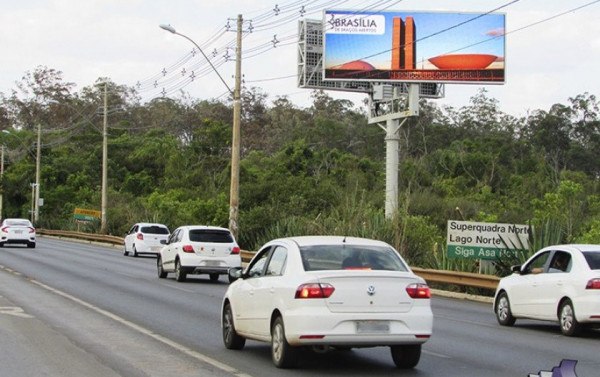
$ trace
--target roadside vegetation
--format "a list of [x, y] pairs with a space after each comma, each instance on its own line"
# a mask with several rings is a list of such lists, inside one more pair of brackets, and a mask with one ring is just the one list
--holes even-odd
[[[446, 222], [451, 219], [533, 225], [533, 248], [556, 242], [600, 242], [600, 118], [597, 98], [590, 93], [577, 94], [565, 103], [532, 111], [519, 119], [499, 111], [499, 103], [482, 90], [461, 108], [438, 107], [434, 101], [421, 100], [421, 115], [405, 123], [401, 130], [400, 210], [392, 220], [384, 217], [385, 163], [384, 133], [379, 127], [367, 124], [366, 115], [349, 101], [333, 99], [325, 93], [315, 90], [311, 107], [299, 108], [286, 97], [270, 98], [258, 88], [244, 88], [243, 96], [239, 242], [243, 249], [254, 250], [265, 241], [275, 237], [306, 234], [336, 234], [378, 238], [393, 244], [413, 266], [477, 272], [477, 262], [445, 258]], [[232, 108], [231, 100], [200, 100], [181, 95], [176, 98], [158, 98], [143, 104], [134, 89], [108, 82], [108, 228], [110, 234], [123, 235], [131, 224], [141, 221], [162, 222], [172, 229], [185, 223], [227, 226]], [[73, 221], [74, 208], [100, 209], [104, 80], [78, 91], [56, 70], [40, 67], [26, 74], [12, 93], [0, 93], [0, 141], [5, 147], [5, 166], [2, 182], [5, 217], [28, 217], [31, 206], [31, 183], [35, 181], [37, 124], [42, 127], [41, 174], [40, 228], [98, 231], [99, 225], [84, 226]], [[513, 261], [501, 261], [501, 266]]]

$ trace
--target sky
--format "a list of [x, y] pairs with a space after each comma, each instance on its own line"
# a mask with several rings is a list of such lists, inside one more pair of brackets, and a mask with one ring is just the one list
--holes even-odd
[[[324, 9], [360, 11], [371, 10], [409, 12], [488, 12], [495, 9], [506, 16], [505, 85], [445, 84], [444, 98], [434, 100], [441, 106], [463, 107], [483, 88], [490, 97], [497, 99], [501, 110], [515, 116], [523, 116], [534, 110], [548, 110], [555, 103], [568, 104], [568, 98], [587, 93], [600, 96], [600, 21], [600, 0], [403, 0], [399, 1], [333, 0], [218, 0], [0, 0], [0, 94], [9, 95], [26, 72], [33, 72], [39, 65], [62, 71], [64, 81], [76, 84], [75, 91], [93, 85], [99, 78], [107, 77], [117, 84], [137, 87], [144, 100], [162, 96], [181, 97], [183, 91], [192, 98], [202, 99], [223, 98], [234, 85], [236, 17], [241, 14], [244, 20], [242, 67], [245, 87], [258, 87], [267, 95], [269, 102], [285, 95], [296, 105], [303, 108], [311, 105], [311, 90], [297, 87], [298, 19], [322, 19]], [[159, 28], [159, 24], [169, 24], [201, 46], [225, 82], [221, 81], [190, 41]], [[352, 100], [360, 107], [367, 94], [329, 91], [331, 97]]]

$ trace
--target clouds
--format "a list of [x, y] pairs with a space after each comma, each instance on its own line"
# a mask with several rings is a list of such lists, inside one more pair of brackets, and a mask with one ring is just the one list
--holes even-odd
[[[220, 37], [206, 49], [228, 47], [232, 57], [235, 33], [223, 29], [228, 20], [242, 14], [245, 20], [253, 20], [254, 32], [245, 35], [243, 42], [244, 57], [242, 69], [246, 86], [259, 86], [273, 99], [279, 95], [288, 95], [298, 106], [309, 106], [310, 91], [296, 88], [297, 46], [294, 42], [301, 3], [295, 1], [255, 0], [210, 2], [199, 0], [190, 1], [130, 0], [22, 0], [18, 2], [0, 0], [0, 43], [3, 49], [0, 79], [0, 92], [9, 93], [24, 73], [42, 65], [62, 71], [65, 81], [76, 83], [79, 89], [92, 84], [100, 77], [109, 77], [118, 84], [134, 85], [138, 81], [160, 73], [163, 68], [170, 68], [194, 47], [189, 42], [158, 27], [160, 23], [169, 23], [199, 43], [205, 42], [221, 30]], [[586, 92], [595, 93], [600, 84], [595, 65], [600, 58], [600, 5], [596, 4], [534, 26], [526, 26], [590, 2], [590, 0], [549, 0], [542, 3], [535, 1], [521, 1], [501, 10], [506, 14], [506, 85], [487, 87], [489, 95], [499, 99], [501, 109], [515, 115], [522, 115], [529, 109], [548, 109], [554, 102], [566, 103], [567, 98]], [[506, 3], [506, 1], [442, 0], [405, 0], [401, 2], [389, 1], [384, 6], [394, 5], [388, 10], [411, 11], [485, 12]], [[207, 99], [221, 95], [225, 88], [216, 75], [209, 73], [182, 88], [195, 97]], [[477, 93], [479, 85], [446, 85], [446, 98], [437, 101], [459, 107], [468, 104], [469, 97]], [[307, 18], [320, 18], [323, 7], [329, 1], [316, 1], [307, 6]], [[233, 86], [234, 61], [228, 60], [218, 69], [222, 76]], [[330, 92], [334, 98], [348, 98], [360, 105], [365, 95]], [[365, 1], [348, 0], [343, 8], [365, 9]], [[488, 29], [488, 37], [501, 36], [501, 28]], [[269, 44], [275, 35], [282, 42], [272, 49]], [[282, 12], [276, 17], [272, 11], [276, 3]], [[194, 57], [196, 64], [202, 64], [202, 56]], [[235, 20], [229, 23], [234, 29]]]

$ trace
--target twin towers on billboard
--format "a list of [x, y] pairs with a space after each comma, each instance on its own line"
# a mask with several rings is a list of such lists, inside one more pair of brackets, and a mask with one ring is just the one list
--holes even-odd
[[505, 74], [504, 56], [505, 52], [505, 14], [492, 13], [404, 12], [382, 12], [372, 13], [326, 10], [325, 14], [324, 31], [324, 52], [323, 63], [325, 80], [349, 80], [464, 83], [482, 84], [487, 83], [504, 84]]

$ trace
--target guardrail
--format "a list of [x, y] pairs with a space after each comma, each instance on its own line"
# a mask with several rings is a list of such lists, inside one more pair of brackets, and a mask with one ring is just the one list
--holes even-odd
[[[439, 270], [425, 269], [413, 267], [413, 272], [424, 279], [429, 283], [433, 282], [438, 283], [495, 290], [499, 282], [499, 278], [495, 276], [482, 274]], [[69, 238], [81, 239], [91, 241], [122, 245], [125, 243], [122, 237], [107, 235], [94, 234], [72, 231], [37, 229], [38, 234]], [[247, 263], [251, 260], [255, 253], [251, 251], [241, 251], [242, 262]]]

